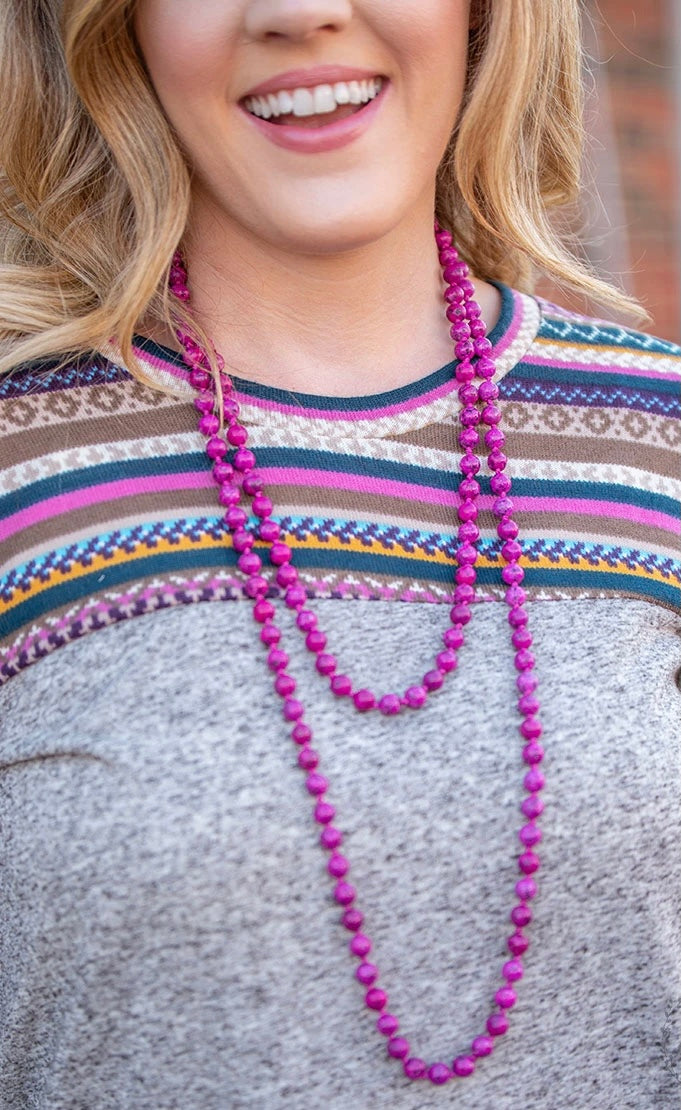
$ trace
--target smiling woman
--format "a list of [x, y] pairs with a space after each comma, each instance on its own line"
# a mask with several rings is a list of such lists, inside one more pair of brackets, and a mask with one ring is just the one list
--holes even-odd
[[679, 745], [681, 641], [679, 349], [645, 334], [565, 311], [531, 294], [534, 275], [542, 271], [623, 311], [638, 309], [573, 258], [551, 222], [578, 189], [581, 107], [577, 0], [48, 0], [7, 0], [0, 16], [0, 371], [0, 1102], [10, 1110], [304, 1110], [469, 1108], [677, 1107], [679, 1086], [666, 1062], [669, 1015], [678, 1011]]

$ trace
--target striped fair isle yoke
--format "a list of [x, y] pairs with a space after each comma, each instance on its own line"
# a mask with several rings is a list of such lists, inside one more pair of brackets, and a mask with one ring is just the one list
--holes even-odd
[[[67, 642], [106, 625], [175, 605], [242, 598], [242, 579], [220, 513], [192, 404], [193, 393], [179, 355], [141, 338], [136, 349], [148, 376], [174, 393], [158, 392], [137, 382], [110, 351], [60, 368], [46, 364], [13, 372], [0, 383], [0, 682]], [[491, 332], [517, 520], [521, 528], [526, 588], [535, 599], [634, 597], [681, 611], [680, 524], [681, 482], [679, 476], [681, 351], [670, 343], [567, 311], [502, 286], [502, 317]], [[234, 379], [262, 476], [311, 597], [442, 603], [451, 601], [456, 541], [458, 403], [452, 363], [404, 388], [371, 396], [343, 398], [295, 394]], [[482, 468], [480, 600], [501, 598], [501, 559], [492, 516], [488, 472]]]

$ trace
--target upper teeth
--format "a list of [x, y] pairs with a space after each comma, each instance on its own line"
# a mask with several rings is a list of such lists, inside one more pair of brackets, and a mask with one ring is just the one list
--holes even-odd
[[377, 95], [381, 88], [382, 82], [381, 77], [367, 80], [339, 82], [332, 85], [322, 84], [311, 88], [303, 87], [289, 91], [285, 90], [263, 96], [253, 96], [245, 99], [244, 104], [248, 111], [257, 116], [267, 119], [286, 114], [302, 117], [333, 112], [338, 105], [366, 103]]

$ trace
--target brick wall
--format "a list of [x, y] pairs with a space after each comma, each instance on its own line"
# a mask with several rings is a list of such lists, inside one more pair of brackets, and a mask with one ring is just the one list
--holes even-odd
[[679, 153], [679, 89], [681, 0], [586, 0], [584, 28], [586, 51], [592, 57], [587, 121], [592, 140], [590, 146], [591, 174], [601, 199], [599, 205], [587, 187], [584, 204], [586, 250], [595, 266], [641, 300], [654, 320], [646, 329], [677, 342], [681, 334], [681, 290], [680, 283], [681, 239]]

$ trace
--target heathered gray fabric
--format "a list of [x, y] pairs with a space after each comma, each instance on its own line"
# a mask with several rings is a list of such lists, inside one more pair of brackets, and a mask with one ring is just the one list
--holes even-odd
[[[680, 617], [641, 601], [532, 602], [530, 607], [542, 682], [547, 747], [543, 866], [526, 974], [510, 1032], [472, 1078], [440, 1089], [405, 1081], [364, 1008], [310, 816], [310, 805], [245, 603], [205, 604], [170, 610], [97, 632], [29, 668], [0, 691], [2, 893], [0, 897], [0, 1104], [4, 1110], [394, 1110], [437, 1108], [532, 1110], [677, 1110], [681, 947], [679, 932], [681, 695], [674, 676], [681, 663]], [[503, 604], [477, 606], [460, 672], [423, 712], [389, 720], [355, 714], [328, 696], [298, 638], [288, 640], [335, 802], [385, 985], [417, 1052], [451, 1061], [480, 1029], [497, 985], [513, 893], [521, 767], [513, 706], [514, 680]], [[436, 646], [446, 613], [442, 605], [317, 601], [315, 607], [345, 668], [377, 686], [394, 690], [418, 678]]]

